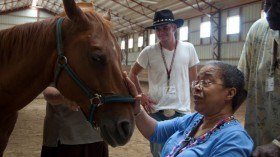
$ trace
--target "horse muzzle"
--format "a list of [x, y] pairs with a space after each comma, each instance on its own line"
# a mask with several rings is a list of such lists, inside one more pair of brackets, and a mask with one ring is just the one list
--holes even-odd
[[118, 120], [102, 120], [100, 127], [101, 135], [105, 142], [106, 142], [113, 147], [125, 145], [130, 139], [133, 133], [135, 124], [134, 125], [134, 121], [132, 121], [129, 119], [120, 119]]

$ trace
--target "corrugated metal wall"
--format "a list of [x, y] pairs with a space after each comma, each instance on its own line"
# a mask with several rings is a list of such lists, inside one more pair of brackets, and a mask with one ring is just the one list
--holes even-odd
[[0, 18], [0, 30], [4, 29], [17, 25], [30, 22], [34, 22], [46, 19], [47, 18], [52, 17], [52, 15], [43, 11], [38, 10], [34, 8], [30, 8], [30, 9], [18, 11], [12, 12], [6, 15], [1, 15]]
[[[233, 65], [237, 65], [243, 46], [246, 35], [251, 25], [257, 20], [261, 17], [261, 10], [262, 6], [261, 2], [257, 2], [239, 7], [221, 11], [221, 32], [220, 55], [221, 59]], [[190, 19], [185, 21], [185, 25], [188, 25], [189, 29], [189, 42], [194, 44], [202, 65], [207, 61], [213, 59], [213, 50], [210, 38], [200, 39], [200, 26], [201, 22], [205, 21], [209, 21], [209, 17], [205, 16]], [[0, 15], [0, 29], [5, 29], [10, 27], [16, 25], [28, 22], [34, 22], [42, 20], [51, 17], [52, 15], [34, 8], [29, 9], [20, 11], [13, 12], [6, 15]], [[150, 33], [155, 33], [148, 29], [146, 32], [141, 32], [130, 35], [125, 39], [133, 38], [133, 49], [123, 50], [124, 55], [124, 59], [128, 59], [122, 63], [130, 65], [134, 63], [140, 52], [147, 44]], [[241, 20], [240, 33], [232, 35], [226, 35], [226, 23], [227, 17], [233, 15], [240, 15]], [[138, 48], [138, 38], [139, 34], [144, 36], [144, 45], [140, 48]], [[119, 43], [125, 38], [118, 38]]]
[[[223, 10], [221, 13], [221, 33], [220, 54], [221, 60], [234, 65], [237, 65], [238, 63], [243, 46], [247, 33], [252, 24], [261, 17], [262, 7], [262, 2], [256, 2], [258, 3], [253, 3], [236, 8], [232, 8], [227, 10]], [[189, 29], [189, 42], [194, 44], [198, 55], [202, 65], [207, 61], [213, 59], [213, 49], [211, 43], [211, 39], [207, 38], [201, 39], [200, 36], [200, 26], [201, 22], [205, 21], [209, 21], [209, 17], [205, 16], [201, 17], [197, 17], [185, 21], [185, 25], [188, 25]], [[240, 15], [240, 34], [226, 35], [226, 27], [227, 17], [236, 15]], [[128, 56], [128, 63], [129, 65], [134, 63], [141, 50], [134, 49], [134, 51], [129, 51]], [[134, 38], [134, 46], [137, 47], [137, 41], [138, 35], [137, 38]], [[119, 39], [119, 43], [120, 41], [123, 39]]]

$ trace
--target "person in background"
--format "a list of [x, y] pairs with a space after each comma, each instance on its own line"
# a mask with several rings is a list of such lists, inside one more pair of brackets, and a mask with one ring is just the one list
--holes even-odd
[[264, 10], [267, 15], [266, 19], [260, 19], [253, 24], [248, 32], [241, 56], [238, 66], [239, 69], [245, 73], [245, 89], [248, 93], [248, 98], [246, 102], [245, 128], [253, 139], [256, 148], [253, 154], [254, 157], [280, 157], [280, 65], [279, 67], [280, 59], [280, 51], [279, 47], [280, 41], [279, 33], [280, 27], [280, 0], [266, 0], [264, 4]]
[[99, 131], [94, 129], [90, 123], [89, 123], [76, 103], [69, 100], [62, 95], [55, 87], [49, 86], [43, 92], [44, 97], [47, 102], [46, 110], [46, 114], [44, 123], [43, 138], [43, 144], [41, 152], [41, 157], [104, 157], [108, 157], [108, 146], [103, 140], [100, 135]]
[[[184, 22], [182, 19], [174, 19], [173, 13], [169, 10], [162, 10], [156, 12], [154, 16], [153, 25], [146, 28], [150, 29], [154, 29], [159, 41], [157, 44], [145, 47], [137, 58], [136, 62], [132, 67], [130, 71], [129, 76], [136, 86], [138, 94], [142, 94], [141, 106], [150, 114], [150, 116], [159, 121], [175, 118], [191, 112], [190, 105], [190, 84], [189, 82], [196, 78], [197, 72], [197, 68], [196, 66], [199, 62], [194, 46], [191, 43], [179, 41], [175, 39], [175, 34], [178, 28], [182, 26]], [[143, 69], [147, 69], [148, 75], [149, 93], [143, 93], [137, 76]], [[159, 157], [164, 144], [151, 143], [151, 152], [154, 157]]]
[[146, 112], [142, 110], [140, 105], [141, 95], [135, 96], [138, 94], [133, 83], [127, 78], [128, 85], [132, 95], [137, 97], [134, 106], [135, 120], [139, 131], [151, 142], [162, 143], [164, 144], [161, 156], [164, 157], [243, 157], [250, 157], [253, 149], [253, 141], [241, 124], [233, 115], [243, 102], [246, 97], [246, 91], [244, 91], [244, 77], [242, 72], [238, 70], [236, 66], [229, 65], [221, 61], [213, 61], [207, 63], [200, 71], [198, 74], [197, 80], [194, 80], [191, 85], [193, 98], [195, 104], [194, 109], [198, 112], [186, 114], [185, 116], [163, 121], [157, 121], [149, 116]]

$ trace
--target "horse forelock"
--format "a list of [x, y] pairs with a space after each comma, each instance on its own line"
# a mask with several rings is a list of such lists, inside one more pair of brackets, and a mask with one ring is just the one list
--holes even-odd
[[[97, 28], [95, 30], [96, 36], [100, 36], [101, 32], [105, 37], [106, 41], [104, 41], [104, 43], [108, 43], [108, 39], [112, 41], [113, 45], [118, 53], [119, 52], [121, 52], [120, 48], [115, 37], [115, 36], [112, 31], [112, 26], [113, 28], [112, 22], [107, 20], [108, 19], [103, 18], [103, 16], [98, 13], [91, 11], [92, 12], [87, 12], [85, 13], [88, 18], [87, 18], [91, 24], [92, 23], [93, 23], [93, 27]], [[120, 53], [120, 59], [122, 59], [122, 54]]]
[[[50, 19], [48, 20], [44, 20], [39, 22], [22, 24], [23, 25], [19, 25], [0, 31], [0, 62], [3, 66], [4, 63], [9, 63], [9, 61], [13, 58], [21, 59], [20, 58], [20, 56], [26, 55], [29, 53], [35, 53], [32, 51], [36, 50], [36, 45], [37, 47], [37, 51], [39, 46], [45, 45], [47, 40], [51, 37], [50, 32], [52, 32], [55, 24], [55, 20], [54, 19]], [[17, 56], [18, 57], [13, 57], [13, 56]]]
[[[100, 29], [101, 32], [102, 30], [102, 33], [106, 33], [106, 35], [111, 35], [107, 33], [110, 33], [112, 30], [112, 23], [104, 18], [98, 13], [93, 11], [89, 11], [91, 12], [85, 12], [85, 14], [87, 17], [89, 23], [93, 23], [94, 27]], [[95, 27], [96, 25], [100, 25], [99, 26]], [[100, 33], [99, 31], [98, 33]]]

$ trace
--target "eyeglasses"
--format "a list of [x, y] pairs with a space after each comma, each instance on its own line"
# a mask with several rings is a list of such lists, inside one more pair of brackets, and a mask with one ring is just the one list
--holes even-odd
[[192, 80], [191, 88], [195, 88], [196, 85], [199, 85], [199, 87], [207, 87], [211, 85], [211, 84], [215, 84], [219, 85], [224, 86], [223, 84], [214, 83], [209, 80], [194, 80], [193, 82]]

